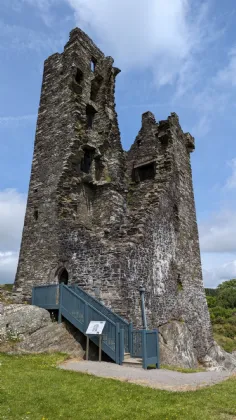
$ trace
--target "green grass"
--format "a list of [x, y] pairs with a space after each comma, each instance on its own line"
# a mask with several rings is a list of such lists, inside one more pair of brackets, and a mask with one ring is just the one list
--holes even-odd
[[221, 324], [213, 324], [214, 339], [215, 339], [218, 344], [226, 351], [232, 353], [232, 351], [236, 351], [236, 326], [233, 322], [233, 324], [227, 323], [227, 321]]
[[217, 343], [226, 351], [230, 353], [231, 353], [234, 351], [236, 351], [236, 337], [233, 339], [225, 336], [225, 335], [217, 333], [214, 333], [214, 338]]
[[0, 420], [7, 420], [81, 420], [137, 420], [171, 420], [178, 419], [199, 420], [236, 419], [236, 378], [230, 379], [220, 384], [204, 389], [188, 392], [171, 392], [152, 389], [124, 382], [96, 377], [74, 372], [58, 370], [56, 364], [64, 359], [64, 355], [44, 355], [16, 356], [0, 354]]
[[199, 368], [194, 369], [190, 368], [184, 368], [168, 365], [161, 365], [161, 369], [165, 369], [169, 370], [174, 371], [185, 373], [194, 373], [207, 371], [205, 370], [207, 369]]

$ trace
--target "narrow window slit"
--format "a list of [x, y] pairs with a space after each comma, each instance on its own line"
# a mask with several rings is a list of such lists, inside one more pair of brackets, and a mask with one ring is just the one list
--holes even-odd
[[95, 72], [96, 64], [96, 60], [93, 58], [92, 58], [90, 63], [90, 67], [92, 72]]
[[93, 126], [94, 118], [97, 111], [90, 105], [87, 105], [86, 108], [87, 127], [91, 129]]
[[37, 208], [36, 210], [35, 208], [34, 213], [34, 219], [37, 220], [38, 220], [39, 213]]
[[183, 284], [182, 283], [180, 274], [178, 274], [177, 281], [177, 286], [178, 292], [181, 292], [183, 289]]

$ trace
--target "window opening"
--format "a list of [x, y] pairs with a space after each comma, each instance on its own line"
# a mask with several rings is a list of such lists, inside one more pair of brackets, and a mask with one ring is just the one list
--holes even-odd
[[34, 212], [34, 219], [37, 220], [38, 220], [38, 218], [39, 214], [37, 209], [35, 209]]
[[183, 289], [183, 284], [182, 283], [180, 274], [178, 274], [177, 281], [177, 286], [178, 292], [182, 291]]
[[137, 142], [137, 146], [140, 147], [141, 143], [141, 139], [140, 138]]
[[145, 165], [143, 165], [139, 167], [134, 168], [133, 171], [132, 175], [133, 181], [139, 182], [143, 181], [147, 179], [154, 179], [155, 175], [155, 166], [154, 162], [152, 162]]
[[177, 204], [174, 204], [173, 209], [174, 223], [175, 231], [178, 232], [179, 230], [179, 212]]
[[98, 93], [100, 89], [103, 78], [100, 76], [98, 76], [94, 78], [91, 83], [91, 88], [90, 99], [94, 102], [96, 101]]
[[75, 81], [79, 84], [82, 82], [83, 78], [83, 74], [81, 70], [79, 69], [78, 68], [75, 76]]
[[68, 284], [68, 277], [69, 279], [68, 271], [64, 268], [59, 275], [58, 278], [60, 284], [63, 283], [66, 285]]
[[104, 164], [100, 161], [102, 160], [98, 159], [95, 162], [95, 178], [97, 181], [101, 180], [102, 176], [103, 178], [104, 172]]
[[90, 63], [90, 67], [92, 72], [95, 72], [96, 64], [96, 60], [93, 58], [92, 58]]
[[93, 123], [95, 115], [97, 111], [90, 105], [87, 105], [86, 110], [87, 124], [87, 128], [91, 128], [93, 127]]
[[81, 160], [81, 170], [85, 173], [89, 173], [90, 171], [91, 165], [93, 160], [94, 150], [92, 149], [85, 149], [84, 151], [84, 155], [82, 159]]

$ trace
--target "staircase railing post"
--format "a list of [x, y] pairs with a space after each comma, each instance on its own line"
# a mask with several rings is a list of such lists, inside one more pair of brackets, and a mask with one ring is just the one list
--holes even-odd
[[115, 344], [115, 348], [116, 356], [115, 354], [116, 359], [116, 363], [119, 364], [119, 359], [120, 359], [119, 355], [120, 351], [120, 328], [119, 323], [116, 323], [116, 327]]
[[147, 354], [146, 337], [146, 330], [142, 330], [142, 350], [143, 368], [146, 369], [147, 369]]
[[132, 358], [133, 350], [133, 325], [132, 321], [129, 325], [128, 334], [128, 344], [130, 355]]
[[156, 339], [157, 347], [157, 361], [156, 368], [158, 368], [159, 370], [160, 366], [160, 361], [159, 346], [159, 331], [160, 330], [156, 329], [156, 335], [157, 341]]
[[59, 284], [59, 304], [58, 319], [58, 323], [61, 323], [62, 321], [62, 298], [63, 288], [63, 284], [61, 284], [63, 283]]
[[87, 303], [85, 303], [84, 310], [84, 332], [87, 330], [88, 326], [88, 307]]
[[120, 353], [119, 358], [119, 363], [121, 366], [124, 360], [124, 330], [122, 327], [120, 330], [120, 342], [119, 349]]

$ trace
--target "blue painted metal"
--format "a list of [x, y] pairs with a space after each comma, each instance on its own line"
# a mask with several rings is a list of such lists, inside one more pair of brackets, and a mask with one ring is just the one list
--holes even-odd
[[129, 325], [129, 332], [128, 343], [128, 347], [130, 354], [131, 356], [133, 352], [133, 335], [132, 337], [133, 329], [133, 324], [132, 321]]
[[120, 329], [119, 336], [119, 363], [121, 366], [124, 360], [125, 347], [124, 344], [124, 329]]
[[132, 346], [131, 357], [142, 358], [142, 330], [133, 330], [132, 333]]
[[128, 322], [101, 303], [101, 302], [84, 291], [83, 289], [76, 285], [72, 285], [68, 287], [73, 290], [76, 294], [99, 311], [100, 313], [104, 314], [104, 315], [115, 323], [119, 323], [120, 327], [120, 329], [124, 329], [125, 351], [128, 352], [129, 350], [129, 324]]
[[159, 332], [157, 328], [156, 331], [156, 349], [157, 359], [156, 368], [158, 368], [159, 370], [160, 366], [160, 352], [159, 347], [160, 349], [159, 344]]
[[[116, 354], [119, 348], [119, 341], [116, 341], [116, 324], [95, 308], [86, 302], [71, 289], [64, 285], [62, 285], [61, 294], [62, 297], [61, 302], [61, 313], [63, 317], [64, 317], [83, 333], [85, 333], [89, 324], [93, 320], [102, 321], [106, 321], [106, 323], [103, 331], [102, 350], [107, 354], [114, 360], [117, 360]], [[98, 337], [92, 335], [89, 339], [98, 345]]]
[[131, 357], [142, 358], [143, 368], [146, 369], [150, 365], [155, 365], [158, 369], [160, 365], [159, 360], [159, 347], [158, 334], [158, 330], [148, 330], [142, 329], [144, 330], [133, 330], [131, 334], [132, 338], [131, 351]]
[[58, 309], [59, 307], [59, 285], [44, 285], [42, 286], [37, 286], [33, 288], [32, 300], [32, 304], [38, 306], [42, 307], [46, 309]]
[[[146, 369], [148, 365], [154, 364], [159, 368], [159, 353], [158, 330], [133, 330], [133, 325], [124, 320], [119, 316], [107, 308], [94, 298], [90, 296], [77, 286], [68, 286], [61, 284], [59, 285], [47, 285], [34, 287], [32, 293], [32, 304], [48, 309], [58, 309], [58, 322], [61, 322], [62, 316], [66, 319], [82, 332], [85, 334], [90, 321], [94, 320], [106, 322], [103, 332], [102, 350], [112, 358], [117, 364], [122, 364], [125, 352], [129, 352], [132, 357], [143, 358], [143, 367]], [[99, 341], [98, 337], [92, 335], [91, 340], [98, 345]]]
[[116, 325], [116, 337], [115, 339], [117, 344], [118, 342], [118, 345], [116, 345], [116, 353], [115, 360], [118, 365], [120, 361], [120, 351], [119, 347], [120, 331], [120, 327], [118, 322]]
[[58, 310], [59, 308], [58, 313], [58, 323], [61, 323], [62, 321], [62, 290], [63, 284], [60, 284], [59, 287], [59, 306]]
[[146, 363], [148, 363], [147, 356], [147, 349], [146, 332], [147, 332], [145, 329], [141, 331], [142, 335], [142, 364], [144, 369], [147, 369], [148, 364]]

